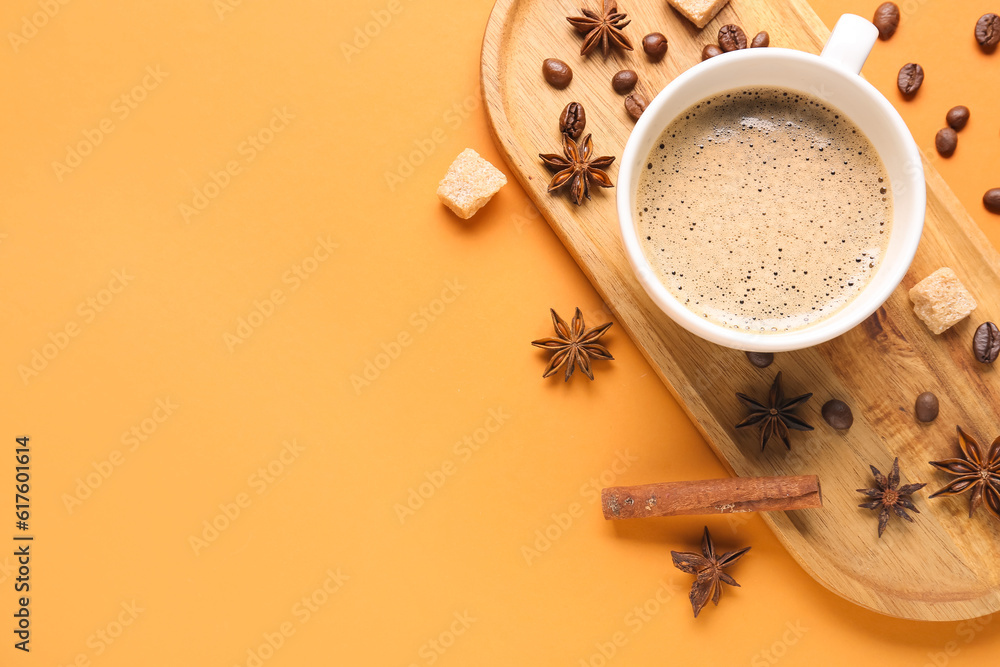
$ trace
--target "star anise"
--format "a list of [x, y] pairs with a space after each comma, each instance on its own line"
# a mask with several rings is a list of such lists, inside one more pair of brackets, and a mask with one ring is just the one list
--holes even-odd
[[780, 437], [787, 449], [790, 449], [789, 430], [812, 431], [812, 427], [791, 412], [810, 399], [813, 394], [809, 393], [785, 400], [781, 385], [781, 371], [776, 376], [770, 390], [767, 405], [761, 403], [741, 393], [735, 394], [751, 411], [750, 415], [736, 425], [736, 429], [758, 424], [760, 425], [760, 446], [763, 451], [772, 434]]
[[572, 202], [580, 206], [584, 197], [590, 200], [590, 184], [606, 188], [615, 187], [605, 170], [616, 160], [614, 156], [592, 157], [594, 152], [591, 134], [586, 135], [578, 145], [568, 134], [563, 134], [563, 146], [564, 156], [553, 154], [538, 154], [546, 167], [556, 172], [549, 183], [548, 192], [552, 192], [569, 184]]
[[919, 513], [918, 509], [914, 505], [910, 497], [916, 491], [924, 487], [925, 483], [915, 483], [899, 486], [900, 477], [898, 461], [898, 456], [894, 462], [888, 478], [872, 465], [870, 467], [876, 482], [876, 488], [856, 489], [860, 492], [873, 499], [858, 506], [867, 509], [879, 509], [878, 528], [878, 537], [882, 536], [890, 517], [890, 511], [909, 522], [913, 522], [913, 518], [907, 513], [906, 509]]
[[584, 16], [567, 17], [567, 21], [580, 33], [586, 35], [581, 48], [581, 55], [586, 55], [600, 43], [603, 56], [607, 57], [612, 46], [616, 46], [625, 50], [632, 51], [633, 47], [630, 41], [624, 34], [622, 30], [630, 23], [625, 13], [618, 11], [616, 0], [603, 0], [602, 14], [583, 8], [579, 9]]
[[716, 557], [714, 546], [708, 528], [705, 526], [702, 542], [702, 554], [671, 551], [674, 566], [686, 573], [697, 575], [689, 595], [695, 618], [710, 599], [717, 606], [722, 594], [722, 583], [737, 587], [741, 587], [732, 577], [723, 570], [737, 562], [751, 547], [725, 553]]
[[959, 442], [963, 457], [929, 462], [935, 467], [957, 477], [947, 485], [929, 496], [933, 498], [938, 496], [957, 495], [971, 490], [970, 509], [969, 513], [970, 519], [978, 507], [985, 502], [987, 509], [996, 517], [1000, 518], [1000, 438], [995, 439], [984, 457], [982, 448], [977, 441], [964, 432], [961, 427], [957, 427]]
[[543, 349], [555, 351], [542, 376], [547, 379], [565, 365], [565, 376], [564, 381], [568, 381], [577, 366], [589, 379], [594, 380], [590, 359], [614, 360], [607, 348], [597, 342], [614, 323], [610, 322], [591, 329], [586, 328], [581, 311], [577, 307], [571, 326], [558, 316], [554, 309], [550, 309], [556, 336], [532, 341], [532, 345]]

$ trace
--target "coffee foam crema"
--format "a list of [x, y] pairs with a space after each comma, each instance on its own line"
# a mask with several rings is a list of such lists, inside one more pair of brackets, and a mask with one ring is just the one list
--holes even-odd
[[888, 176], [879, 155], [863, 132], [835, 107], [800, 93], [773, 88], [751, 88], [730, 91], [705, 99], [679, 115], [659, 136], [640, 175], [636, 201], [636, 224], [644, 254], [667, 289], [690, 310], [717, 324], [751, 332], [779, 333], [807, 327], [835, 313], [863, 290], [877, 270], [888, 245], [892, 222], [892, 200]]

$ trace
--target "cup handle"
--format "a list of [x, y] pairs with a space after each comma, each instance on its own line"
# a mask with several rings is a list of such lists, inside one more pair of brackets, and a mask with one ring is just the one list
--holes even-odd
[[878, 29], [869, 21], [859, 16], [851, 14], [844, 14], [839, 19], [820, 55], [832, 61], [841, 67], [855, 74], [859, 74], [878, 37]]

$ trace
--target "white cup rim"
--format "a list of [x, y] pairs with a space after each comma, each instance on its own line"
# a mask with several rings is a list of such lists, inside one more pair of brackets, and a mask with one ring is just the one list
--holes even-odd
[[[855, 327], [877, 310], [900, 284], [916, 252], [921, 236], [926, 197], [920, 153], [905, 123], [890, 102], [873, 86], [856, 73], [847, 70], [832, 59], [796, 50], [770, 47], [739, 50], [714, 57], [696, 65], [678, 76], [655, 97], [638, 121], [624, 149], [618, 178], [617, 209], [625, 248], [634, 272], [647, 293], [662, 310], [681, 326], [699, 337], [730, 348], [760, 352], [779, 352], [806, 348], [828, 341]], [[903, 187], [894, 187], [894, 199], [900, 191], [922, 215], [903, 230], [894, 224], [891, 234], [904, 234], [902, 249], [893, 265], [880, 267], [875, 277], [859, 294], [838, 311], [812, 325], [787, 332], [762, 334], [739, 330], [714, 323], [688, 309], [663, 284], [643, 252], [634, 218], [633, 207], [639, 174], [653, 142], [676, 115], [666, 119], [660, 118], [663, 108], [674, 101], [675, 92], [696, 78], [718, 69], [731, 66], [738, 59], [753, 59], [762, 67], [791, 60], [798, 61], [816, 69], [818, 83], [834, 76], [848, 82], [874, 106], [878, 113], [890, 119], [893, 130], [898, 134], [904, 154], [896, 158], [916, 166], [906, 174], [910, 181]], [[694, 99], [684, 100], [683, 110], [724, 89]], [[816, 96], [808, 91], [799, 91], [810, 97]]]

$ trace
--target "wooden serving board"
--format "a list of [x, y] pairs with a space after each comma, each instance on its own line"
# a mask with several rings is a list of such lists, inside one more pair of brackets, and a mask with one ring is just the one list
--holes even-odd
[[[1000, 378], [994, 367], [977, 364], [971, 353], [971, 335], [979, 322], [1000, 318], [1000, 258], [935, 170], [924, 160], [928, 190], [926, 227], [917, 256], [903, 283], [875, 315], [839, 339], [805, 351], [779, 354], [770, 369], [753, 368], [741, 353], [702, 341], [676, 325], [652, 303], [632, 274], [618, 231], [614, 190], [600, 190], [582, 208], [545, 192], [549, 176], [536, 154], [559, 151], [558, 116], [564, 105], [573, 100], [584, 104], [598, 155], [620, 156], [633, 125], [609, 83], [613, 73], [623, 68], [636, 69], [650, 98], [683, 70], [699, 62], [702, 45], [713, 41], [721, 24], [738, 23], [751, 35], [767, 29], [773, 45], [818, 53], [830, 32], [804, 0], [734, 0], [701, 32], [661, 0], [619, 0], [633, 22], [626, 30], [637, 48], [630, 54], [578, 56], [581, 39], [562, 17], [577, 14], [579, 5], [599, 7], [599, 0], [497, 0], [486, 31], [482, 55], [482, 87], [495, 138], [517, 178], [667, 386], [674, 393], [731, 473], [742, 476], [819, 474], [825, 508], [762, 515], [782, 543], [814, 578], [849, 601], [888, 615], [921, 620], [958, 620], [1000, 610], [1000, 522], [981, 508], [970, 521], [968, 497], [926, 498], [952, 478], [925, 463], [957, 455], [956, 424], [987, 445], [1000, 433]], [[764, 396], [777, 370], [782, 370], [787, 395], [814, 391], [814, 397], [800, 412], [817, 430], [794, 434], [792, 451], [773, 441], [760, 454], [755, 430], [732, 428], [746, 414], [733, 392]], [[951, 266], [980, 303], [973, 316], [939, 337], [931, 334], [913, 314], [906, 292], [914, 283], [942, 266]], [[873, 512], [856, 507], [864, 499], [854, 490], [872, 485], [868, 464], [887, 472], [895, 455], [900, 459], [905, 481], [929, 483], [914, 499], [921, 513], [912, 525], [894, 518], [880, 541]], [[836, 432], [822, 421], [819, 407], [833, 396], [850, 402], [856, 419], [850, 432]], [[554, 90], [541, 79], [541, 62], [548, 57], [562, 58], [574, 68], [574, 80], [566, 90]], [[912, 415], [915, 396], [928, 389], [941, 398], [941, 416], [932, 424], [919, 424]], [[653, 65], [641, 51], [641, 37], [651, 31], [664, 32], [670, 43], [667, 59]], [[617, 180], [617, 164], [609, 172]]]

